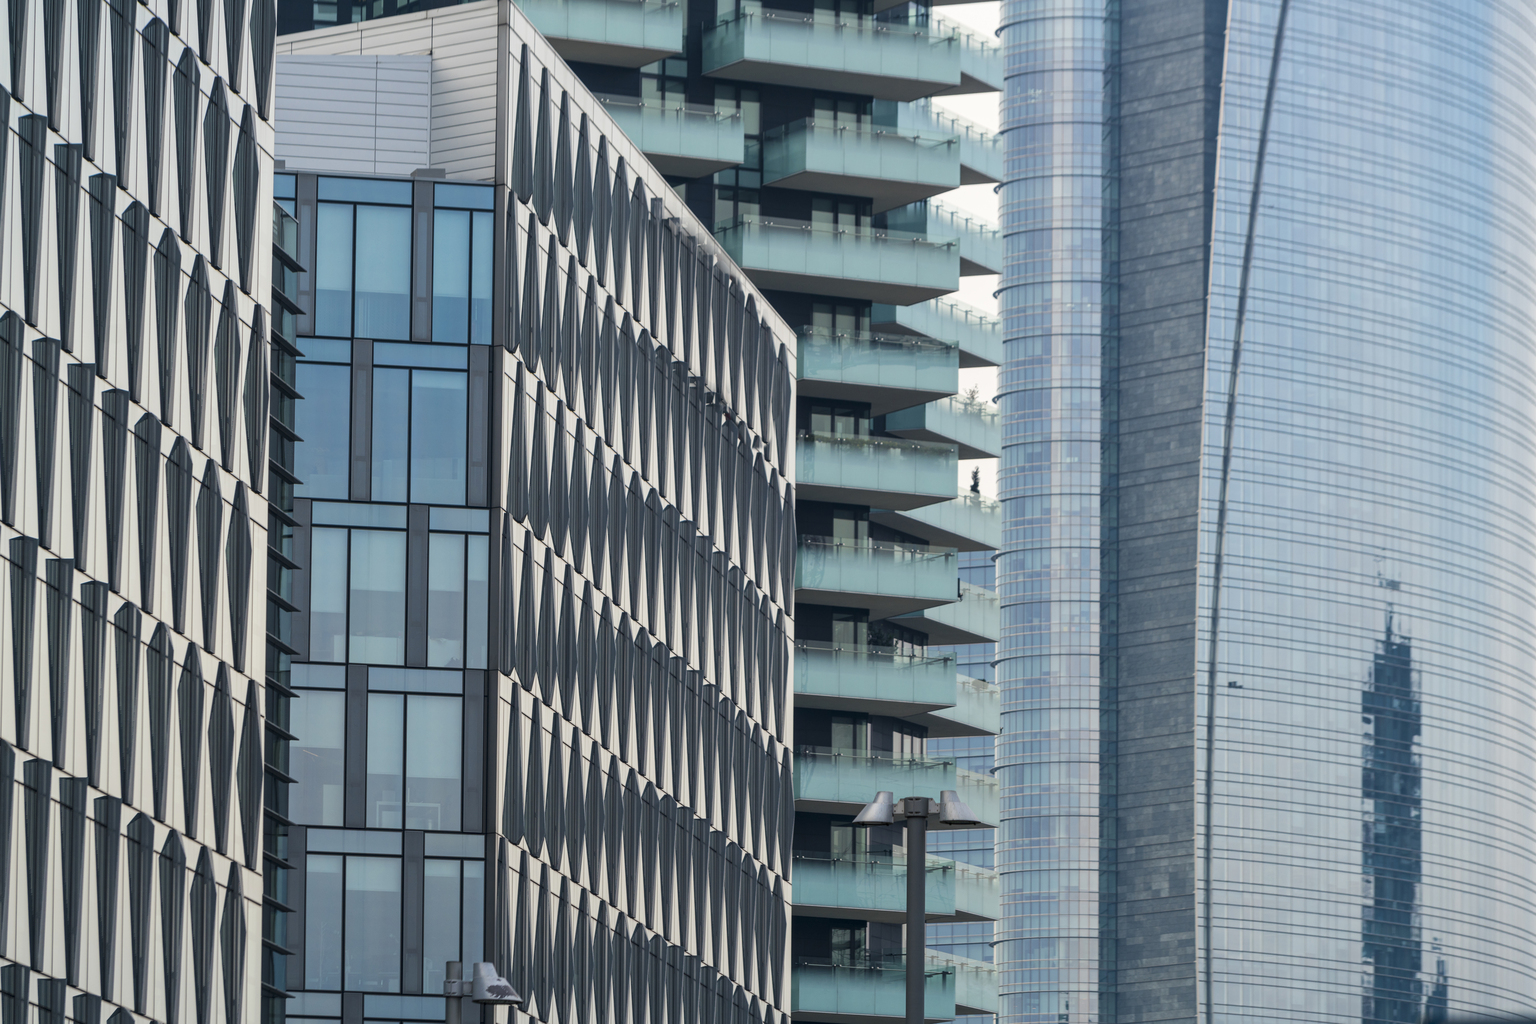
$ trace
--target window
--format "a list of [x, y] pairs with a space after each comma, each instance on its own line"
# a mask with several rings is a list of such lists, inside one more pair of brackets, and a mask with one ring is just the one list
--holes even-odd
[[486, 530], [485, 512], [447, 509], [432, 509], [429, 548], [427, 637], [427, 662], [429, 666], [451, 668], [485, 668], [487, 659], [488, 536], [483, 533], [455, 533], [435, 532], [440, 528]]
[[[468, 382], [467, 373], [439, 370], [375, 367], [373, 387], [372, 496], [375, 501], [409, 501], [419, 503], [462, 504], [466, 499]], [[393, 358], [382, 346], [375, 351], [376, 362]]]
[[814, 401], [803, 404], [801, 416], [802, 427], [819, 434], [831, 434], [841, 436], [868, 436], [870, 429], [870, 421], [867, 406], [852, 404]]
[[489, 344], [491, 338], [494, 192], [486, 187], [440, 184], [434, 187], [435, 202], [433, 248], [433, 342]]
[[[406, 509], [392, 506], [339, 505], [317, 502], [313, 507], [314, 528], [311, 543], [311, 657], [313, 661], [370, 663], [390, 665], [404, 664]], [[346, 529], [350, 526], [382, 526], [386, 529]]]
[[347, 499], [349, 476], [351, 374], [349, 365], [319, 364], [305, 361], [296, 365], [296, 388], [309, 400], [297, 403], [295, 414], [295, 430], [303, 440], [295, 446], [294, 471], [301, 483], [294, 488], [295, 497]]
[[317, 210], [317, 247], [315, 275], [315, 330], [317, 335], [405, 341], [409, 336], [411, 229], [411, 191], [409, 183], [321, 178], [319, 185], [320, 200], [357, 199], [367, 202], [321, 201]]
[[843, 335], [870, 331], [870, 310], [868, 305], [817, 302], [812, 304], [811, 325], [819, 334]]
[[312, 989], [393, 992], [400, 991], [401, 861], [398, 856], [371, 856], [311, 853], [307, 857], [305, 924], [306, 984]]
[[345, 740], [345, 670], [342, 666], [294, 665], [292, 669], [293, 686], [301, 698], [290, 705], [290, 730], [296, 738], [291, 742], [289, 771], [295, 781], [289, 788], [289, 817], [298, 824], [340, 826], [344, 824]]
[[814, 226], [857, 232], [867, 230], [870, 224], [870, 212], [871, 206], [868, 200], [858, 200], [816, 196], [811, 201], [811, 221]]
[[370, 827], [457, 831], [461, 822], [462, 785], [463, 681], [461, 672], [374, 669], [369, 672], [366, 823]]
[[[645, 66], [640, 69], [641, 96], [646, 105], [680, 104], [685, 101], [687, 78], [687, 60], [681, 57], [672, 57]], [[728, 86], [718, 87], [732, 91], [755, 93], [755, 90], [740, 90]]]
[[423, 928], [423, 992], [440, 992], [446, 975], [444, 966], [450, 961], [473, 963], [483, 958], [483, 940], [485, 893], [485, 867], [479, 851], [484, 841], [478, 836], [430, 835], [426, 837], [423, 894], [424, 899]]
[[815, 120], [819, 123], [830, 125], [850, 126], [872, 123], [871, 100], [863, 98], [815, 96], [814, 100]]

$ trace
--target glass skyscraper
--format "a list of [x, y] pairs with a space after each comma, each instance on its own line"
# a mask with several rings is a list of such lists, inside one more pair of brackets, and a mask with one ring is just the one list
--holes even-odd
[[793, 572], [791, 332], [535, 29], [509, 4], [476, 4], [279, 39], [276, 201], [297, 220], [297, 344], [293, 519], [289, 827], [287, 1018], [297, 1024], [444, 1021], [447, 963], [490, 960], [527, 1000], [517, 1018], [548, 1022], [697, 1021], [770, 1024], [787, 1020], [791, 790], [789, 679]]
[[1532, 361], [1531, 24], [1521, 10], [1493, 3], [1023, 1], [1003, 4], [1009, 177], [1000, 194], [1008, 253], [1002, 289], [1005, 538], [1000, 558], [1003, 818], [997, 855], [1007, 905], [997, 931], [1002, 1020], [1009, 1022], [1220, 1021], [1431, 1021], [1528, 1011], [1536, 978], [1531, 621], [1536, 360]]

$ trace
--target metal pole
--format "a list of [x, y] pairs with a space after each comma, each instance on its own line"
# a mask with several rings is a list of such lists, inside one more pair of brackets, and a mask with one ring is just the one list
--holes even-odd
[[[458, 996], [448, 996], [445, 1001], [446, 1005], [446, 1013], [445, 1024], [461, 1024], [462, 999]], [[461, 981], [463, 977], [463, 963], [458, 961], [448, 961], [445, 966], [445, 980], [451, 982]]]
[[925, 798], [906, 798], [902, 803], [906, 818], [907, 863], [906, 921], [906, 962], [905, 969], [906, 991], [906, 1024], [923, 1024], [926, 934], [925, 922], [926, 884], [926, 832], [929, 801]]

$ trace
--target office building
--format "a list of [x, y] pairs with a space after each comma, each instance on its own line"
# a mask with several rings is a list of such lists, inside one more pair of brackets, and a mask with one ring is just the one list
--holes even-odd
[[265, 1], [17, 4], [10, 5], [0, 77], [0, 247], [0, 621], [4, 693], [0, 716], [0, 1015], [8, 1022], [257, 1021], [266, 1001], [261, 967], [270, 792], [282, 769], [266, 765], [269, 650], [264, 641], [269, 517], [269, 349], [274, 5]]
[[1006, 810], [997, 851], [1007, 904], [997, 933], [1003, 1022], [1389, 1022], [1508, 1018], [1527, 1013], [1536, 977], [1531, 782], [1536, 766], [1531, 697], [1533, 391], [1530, 304], [1531, 25], [1518, 10], [1488, 3], [1074, 2], [1006, 7], [1008, 180], [1001, 194], [1009, 256], [1002, 287], [1005, 536], [996, 571], [1005, 624], [997, 668], [1007, 707], [997, 758]]
[[516, 1020], [775, 1022], [787, 1020], [791, 773], [793, 333], [516, 6], [481, 2], [279, 38], [276, 200], [297, 219], [297, 343], [293, 529], [290, 798], [287, 1017], [291, 1022], [443, 1021], [447, 963], [490, 960], [527, 1000]]

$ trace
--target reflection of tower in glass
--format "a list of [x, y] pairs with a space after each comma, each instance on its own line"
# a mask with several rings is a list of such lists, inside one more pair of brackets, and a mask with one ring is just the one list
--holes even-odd
[[1363, 910], [1363, 963], [1367, 965], [1362, 1011], [1363, 1022], [1401, 1022], [1419, 1024], [1426, 1009], [1421, 978], [1423, 951], [1416, 920], [1417, 890], [1422, 878], [1421, 770], [1414, 747], [1421, 729], [1421, 709], [1413, 684], [1411, 643], [1394, 634], [1390, 610], [1384, 637], [1375, 656], [1370, 679], [1363, 696], [1362, 715], [1367, 727], [1362, 786], [1366, 812], [1362, 855], [1369, 902]]

